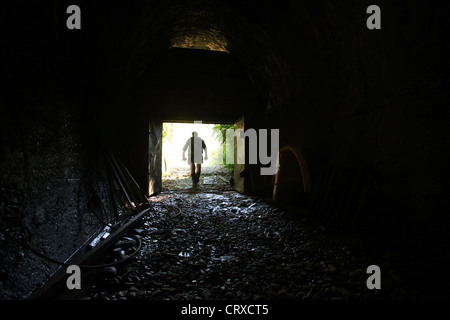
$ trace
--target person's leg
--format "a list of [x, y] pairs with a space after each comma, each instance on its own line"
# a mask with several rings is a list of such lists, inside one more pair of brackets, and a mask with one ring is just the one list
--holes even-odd
[[197, 168], [196, 176], [196, 180], [198, 184], [201, 173], [201, 164], [197, 164], [196, 167], [197, 167], [196, 170]]
[[193, 184], [196, 184], [197, 182], [195, 171], [195, 165], [196, 164], [192, 163], [190, 165], [191, 176]]

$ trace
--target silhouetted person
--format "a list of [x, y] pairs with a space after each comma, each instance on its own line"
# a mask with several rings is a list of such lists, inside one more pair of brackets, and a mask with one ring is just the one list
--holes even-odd
[[192, 132], [192, 137], [187, 140], [183, 148], [182, 157], [183, 162], [186, 160], [185, 155], [186, 150], [188, 149], [188, 155], [187, 162], [190, 166], [191, 173], [191, 177], [194, 185], [197, 185], [201, 172], [201, 165], [203, 162], [203, 150], [205, 150], [205, 160], [208, 160], [207, 154], [207, 150], [205, 142], [199, 137], [196, 131]]

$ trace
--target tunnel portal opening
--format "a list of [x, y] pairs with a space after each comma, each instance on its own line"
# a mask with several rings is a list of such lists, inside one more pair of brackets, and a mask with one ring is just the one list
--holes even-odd
[[196, 186], [198, 190], [206, 188], [209, 189], [229, 189], [233, 186], [231, 178], [234, 170], [234, 164], [226, 164], [226, 155], [230, 147], [230, 143], [226, 141], [223, 134], [224, 130], [233, 126], [233, 124], [201, 123], [199, 120], [193, 123], [175, 122], [163, 122], [162, 127], [162, 155], [161, 159], [162, 191], [173, 191], [188, 190], [193, 187], [189, 162], [186, 149], [184, 161], [182, 152], [183, 148], [192, 135], [192, 132], [197, 132], [198, 136], [205, 142], [206, 150], [202, 155], [201, 174], [199, 178], [199, 185]]

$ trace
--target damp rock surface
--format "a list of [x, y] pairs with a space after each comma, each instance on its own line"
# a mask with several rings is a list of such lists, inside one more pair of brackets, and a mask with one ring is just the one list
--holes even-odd
[[260, 300], [288, 300], [319, 299], [333, 300], [395, 298], [410, 297], [411, 293], [401, 289], [395, 276], [388, 278], [392, 285], [379, 290], [368, 290], [366, 283], [368, 276], [366, 269], [371, 263], [370, 257], [358, 254], [337, 240], [326, 236], [322, 229], [310, 227], [306, 221], [260, 199], [249, 197], [232, 191], [204, 193], [180, 193], [168, 192], [152, 198], [153, 212], [142, 219], [141, 224], [122, 240], [117, 242], [107, 259], [121, 255], [131, 255], [136, 249], [134, 239], [139, 239], [142, 245], [139, 251], [125, 263], [119, 264], [113, 269], [106, 269], [90, 281], [84, 299], [124, 300], [137, 299], [162, 300], [213, 300], [217, 299]]

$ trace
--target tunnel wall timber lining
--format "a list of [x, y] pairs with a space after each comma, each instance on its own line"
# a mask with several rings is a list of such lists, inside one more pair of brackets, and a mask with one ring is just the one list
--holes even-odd
[[[97, 228], [86, 213], [83, 198], [74, 199], [85, 171], [95, 166], [99, 147], [111, 150], [121, 158], [142, 186], [148, 176], [148, 117], [159, 107], [151, 102], [165, 97], [157, 92], [139, 101], [136, 94], [147, 68], [170, 48], [171, 40], [194, 28], [202, 30], [214, 29], [226, 38], [228, 54], [240, 63], [258, 97], [257, 102], [249, 107], [241, 105], [247, 128], [280, 128], [280, 145], [292, 144], [299, 148], [308, 163], [312, 183], [309, 213], [331, 226], [381, 238], [390, 246], [390, 239], [403, 243], [411, 242], [440, 243], [447, 242], [449, 173], [449, 145], [446, 79], [447, 51], [443, 49], [449, 25], [442, 12], [449, 12], [449, 4], [442, 1], [427, 5], [417, 0], [405, 2], [377, 1], [383, 11], [382, 30], [371, 32], [365, 26], [369, 1], [287, 1], [281, 4], [275, 1], [186, 1], [79, 1], [82, 12], [82, 29], [74, 31], [66, 28], [66, 11], [69, 1], [14, 2], [2, 8], [1, 19], [9, 28], [2, 28], [2, 39], [6, 45], [2, 53], [0, 158], [2, 195], [1, 210], [2, 228], [8, 227], [63, 257], [79, 244], [84, 233], [91, 234]], [[1, 253], [1, 279], [6, 298], [14, 289], [20, 297], [46, 278], [48, 271], [36, 270], [35, 264], [49, 268], [13, 247]], [[248, 193], [270, 196], [273, 188], [270, 178], [260, 176], [257, 166], [249, 166]], [[54, 233], [47, 231], [63, 228], [73, 220], [79, 222], [81, 233], [63, 232], [60, 249], [50, 247]], [[7, 280], [18, 263], [23, 268], [15, 285]], [[2, 237], [2, 251], [8, 243]], [[30, 277], [37, 280], [33, 283], [26, 283]]]

